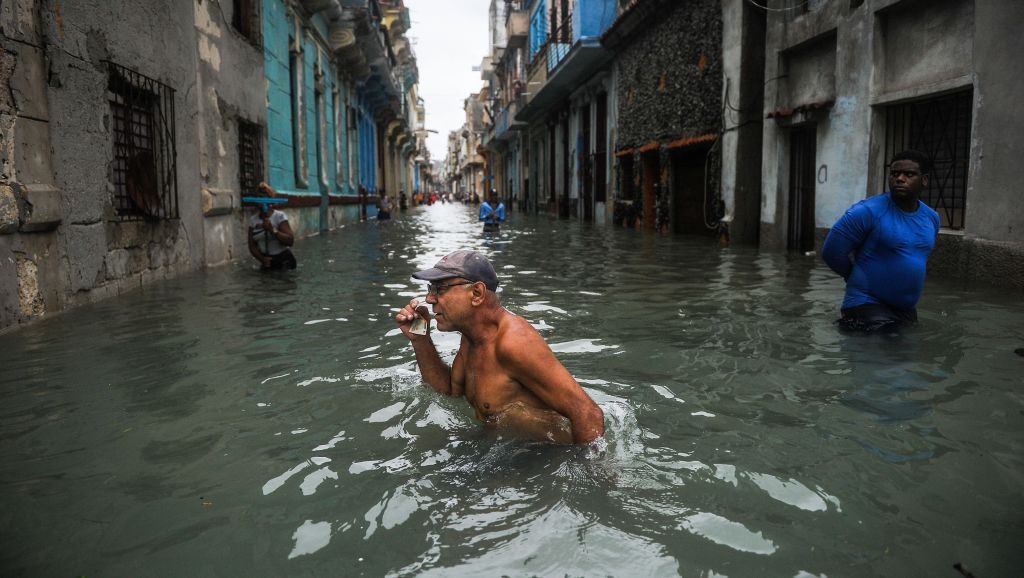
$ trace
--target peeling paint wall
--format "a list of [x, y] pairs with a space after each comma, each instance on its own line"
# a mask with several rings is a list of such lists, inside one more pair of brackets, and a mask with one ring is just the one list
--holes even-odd
[[[196, 126], [196, 43], [193, 8], [190, 2], [111, 0], [13, 0], [0, 9], [3, 49], [0, 65], [0, 131], [3, 155], [0, 203], [0, 330], [51, 312], [111, 296], [203, 265], [203, 248]], [[120, 222], [113, 204], [114, 190], [111, 181], [114, 125], [107, 60], [141, 73], [173, 88], [178, 219]]]
[[232, 25], [235, 3], [229, 0], [194, 1], [195, 25], [197, 37], [198, 73], [196, 94], [200, 120], [198, 131], [200, 157], [199, 168], [201, 182], [205, 255], [205, 265], [214, 265], [241, 258], [249, 259], [246, 231], [248, 218], [241, 206], [239, 138], [239, 119], [266, 128], [266, 88], [262, 47], [254, 44]]

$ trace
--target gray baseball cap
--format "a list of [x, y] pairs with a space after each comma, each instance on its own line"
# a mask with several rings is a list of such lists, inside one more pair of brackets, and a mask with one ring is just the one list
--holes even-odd
[[432, 282], [453, 278], [462, 278], [475, 282], [483, 282], [489, 290], [493, 291], [497, 289], [499, 282], [496, 274], [488, 259], [480, 252], [465, 250], [458, 250], [444, 257], [431, 268], [414, 273], [411, 277]]

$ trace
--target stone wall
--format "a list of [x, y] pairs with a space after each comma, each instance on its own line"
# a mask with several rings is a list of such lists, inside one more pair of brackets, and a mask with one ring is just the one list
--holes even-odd
[[669, 14], [661, 14], [617, 56], [615, 66], [618, 79], [618, 129], [616, 149], [638, 147], [653, 141], [666, 141], [718, 132], [721, 124], [722, 62], [722, 15], [719, 2], [709, 0], [670, 3]]

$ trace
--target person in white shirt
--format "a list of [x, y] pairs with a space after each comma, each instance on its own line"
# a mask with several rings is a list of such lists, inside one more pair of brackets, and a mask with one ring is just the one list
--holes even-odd
[[[272, 205], [260, 205], [259, 212], [250, 219], [248, 235], [248, 244], [250, 252], [260, 263], [263, 269], [295, 269], [297, 265], [296, 259], [289, 248], [294, 242], [294, 235], [284, 212], [274, 209]], [[276, 197], [276, 191], [266, 182], [260, 184], [259, 189], [262, 194], [268, 197]]]

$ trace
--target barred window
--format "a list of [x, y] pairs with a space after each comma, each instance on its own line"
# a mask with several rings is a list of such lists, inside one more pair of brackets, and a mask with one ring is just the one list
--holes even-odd
[[261, 10], [261, 0], [234, 0], [233, 11], [232, 25], [237, 30], [251, 43], [258, 48], [262, 47]]
[[942, 228], [963, 229], [968, 180], [972, 113], [973, 91], [970, 89], [933, 98], [886, 107], [885, 163], [884, 175], [888, 174], [888, 162], [894, 154], [909, 149], [919, 150], [928, 156], [933, 165], [929, 185], [921, 194], [921, 199], [940, 214]]
[[242, 195], [261, 196], [258, 189], [260, 182], [264, 180], [263, 131], [263, 126], [240, 118], [238, 121], [239, 169], [240, 190]]
[[113, 123], [112, 129], [113, 159], [108, 173], [114, 192], [113, 204], [119, 220], [172, 219], [178, 218], [174, 100], [174, 89], [156, 80], [107, 60], [109, 100]]
[[296, 187], [305, 189], [308, 185], [307, 128], [306, 119], [305, 84], [304, 69], [305, 65], [301, 31], [297, 26], [298, 35], [290, 39], [290, 72], [291, 82], [293, 151]]

